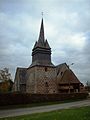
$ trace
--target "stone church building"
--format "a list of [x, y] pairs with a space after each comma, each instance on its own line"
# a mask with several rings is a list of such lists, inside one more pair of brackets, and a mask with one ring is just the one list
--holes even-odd
[[46, 38], [45, 40], [44, 31], [43, 18], [42, 18], [40, 31], [38, 41], [37, 40], [32, 50], [32, 61], [31, 65], [27, 68], [17, 68], [14, 83], [14, 91], [24, 92], [28, 93], [45, 94], [63, 93], [78, 92], [80, 92], [80, 87], [81, 83], [73, 72], [66, 63], [60, 64], [56, 66], [52, 63], [51, 58], [51, 49], [47, 40]]

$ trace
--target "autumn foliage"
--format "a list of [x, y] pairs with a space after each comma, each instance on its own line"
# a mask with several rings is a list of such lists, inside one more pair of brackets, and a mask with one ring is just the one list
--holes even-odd
[[11, 79], [11, 74], [9, 73], [9, 69], [7, 68], [2, 69], [4, 70], [0, 70], [0, 93], [10, 92], [12, 88], [13, 84], [12, 80]]

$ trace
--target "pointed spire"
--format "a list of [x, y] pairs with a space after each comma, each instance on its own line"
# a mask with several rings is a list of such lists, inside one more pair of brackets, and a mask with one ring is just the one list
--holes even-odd
[[38, 47], [47, 49], [51, 49], [47, 40], [45, 40], [44, 34], [44, 30], [43, 19], [43, 15], [42, 17], [41, 24], [39, 36], [38, 41], [37, 40], [34, 46], [33, 50]]
[[38, 42], [38, 43], [40, 46], [44, 46], [44, 39], [45, 41], [44, 34], [44, 27], [43, 22], [43, 18], [42, 18], [40, 31]]
[[51, 49], [47, 40], [45, 40], [44, 33], [44, 31], [43, 18], [42, 16], [40, 31], [38, 41], [36, 41], [36, 42], [33, 49], [32, 50], [32, 63], [30, 67], [37, 65], [48, 66], [54, 66], [51, 61]]

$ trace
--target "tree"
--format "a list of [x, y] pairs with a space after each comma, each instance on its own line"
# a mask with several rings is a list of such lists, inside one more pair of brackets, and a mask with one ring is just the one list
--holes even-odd
[[90, 86], [90, 82], [88, 80], [86, 83], [86, 86]]
[[7, 92], [11, 91], [13, 84], [11, 76], [11, 73], [9, 72], [9, 68], [5, 68], [2, 70], [0, 70], [0, 92]]
[[90, 91], [90, 82], [88, 80], [86, 83], [86, 89], [89, 93]]
[[9, 73], [9, 68], [5, 68], [2, 70], [0, 70], [0, 80], [4, 81], [11, 80], [11, 73]]

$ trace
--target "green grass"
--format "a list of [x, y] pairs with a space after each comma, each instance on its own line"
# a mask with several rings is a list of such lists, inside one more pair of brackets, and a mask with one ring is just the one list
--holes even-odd
[[[23, 104], [16, 105], [12, 105], [4, 106], [0, 106], [0, 110], [8, 109], [12, 109], [23, 108], [34, 107], [41, 106], [52, 105], [56, 104], [67, 103], [71, 102], [80, 101], [82, 99], [78, 99], [74, 100], [69, 100], [59, 101], [51, 102], [47, 102], [35, 103], [29, 104], [25, 104], [21, 105]], [[84, 98], [83, 100], [85, 100]]]
[[86, 106], [88, 107], [74, 108], [61, 110], [49, 112], [43, 113], [34, 114], [30, 115], [25, 115], [16, 117], [4, 118], [0, 119], [1, 120], [90, 120], [90, 106]]

